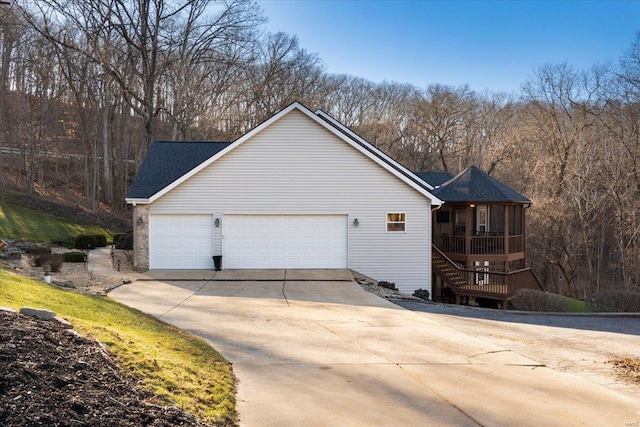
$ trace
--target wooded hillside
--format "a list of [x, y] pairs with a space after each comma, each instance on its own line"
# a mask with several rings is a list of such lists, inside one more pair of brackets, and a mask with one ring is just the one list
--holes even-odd
[[233, 140], [296, 99], [312, 109], [321, 108], [410, 169], [458, 172], [473, 163], [534, 201], [528, 212], [528, 260], [548, 290], [582, 298], [604, 289], [638, 290], [640, 251], [640, 38], [631, 41], [628, 51], [619, 53], [620, 60], [581, 71], [566, 63], [541, 65], [522, 86], [520, 93], [475, 92], [466, 86], [456, 88], [435, 83], [424, 88], [396, 82], [375, 83], [355, 76], [327, 74], [319, 57], [305, 50], [291, 34], [262, 32], [263, 12], [248, 0], [209, 1], [201, 0], [44, 0], [36, 2], [18, 1], [11, 6], [0, 6], [0, 143], [1, 189], [69, 199], [90, 209], [125, 210], [124, 196], [151, 140]]

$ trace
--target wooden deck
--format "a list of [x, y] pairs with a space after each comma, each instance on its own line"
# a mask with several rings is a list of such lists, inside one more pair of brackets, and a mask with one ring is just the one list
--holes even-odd
[[434, 245], [432, 245], [432, 256], [433, 270], [451, 290], [455, 296], [467, 296], [480, 297], [504, 301], [509, 300], [518, 289], [530, 289], [543, 290], [539, 281], [531, 269], [527, 268], [509, 272], [491, 271], [485, 268], [469, 269], [461, 268]]

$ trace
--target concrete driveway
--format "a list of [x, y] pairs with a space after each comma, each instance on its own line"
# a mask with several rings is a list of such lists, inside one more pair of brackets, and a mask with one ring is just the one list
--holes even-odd
[[203, 338], [232, 363], [239, 382], [237, 400], [241, 426], [428, 426], [536, 426], [585, 425], [640, 426], [640, 405], [636, 400], [575, 375], [556, 371], [507, 348], [393, 304], [362, 290], [347, 271], [290, 271], [152, 272], [143, 280], [119, 287], [109, 294], [112, 298], [148, 313]]

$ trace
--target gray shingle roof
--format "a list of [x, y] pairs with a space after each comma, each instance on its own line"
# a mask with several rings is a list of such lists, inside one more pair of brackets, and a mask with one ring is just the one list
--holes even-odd
[[532, 203], [529, 199], [484, 172], [476, 166], [471, 166], [459, 174], [443, 184], [432, 192], [435, 196], [446, 202], [487, 203]]
[[218, 152], [231, 144], [227, 142], [191, 142], [157, 141], [152, 143], [141, 165], [133, 183], [126, 197], [132, 199], [147, 199], [175, 181]]
[[454, 177], [454, 175], [448, 172], [444, 171], [425, 171], [421, 172], [414, 172], [418, 177], [432, 186], [435, 187], [439, 186]]

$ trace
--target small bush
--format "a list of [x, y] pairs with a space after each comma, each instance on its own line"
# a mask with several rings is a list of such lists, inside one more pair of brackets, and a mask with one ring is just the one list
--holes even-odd
[[45, 271], [55, 272], [59, 272], [63, 263], [63, 257], [61, 254], [41, 253], [33, 256], [32, 262], [33, 266], [38, 267], [43, 267]]
[[75, 237], [74, 246], [75, 249], [93, 249], [97, 247], [97, 239], [95, 235], [79, 235]]
[[101, 234], [97, 234], [95, 235], [96, 239], [96, 247], [106, 247], [107, 243], [107, 238], [105, 235]]
[[87, 261], [87, 257], [85, 253], [75, 251], [77, 252], [68, 252], [63, 254], [63, 260], [64, 262], [77, 263], [85, 262]]
[[607, 312], [640, 312], [640, 292], [608, 290], [609, 291], [602, 291], [594, 295], [589, 305], [590, 311]]
[[122, 233], [117, 233], [113, 235], [112, 242], [114, 245], [126, 234]]
[[421, 299], [425, 300], [429, 300], [430, 296], [430, 292], [428, 290], [420, 289], [419, 289], [414, 291], [413, 295]]
[[34, 255], [34, 256], [42, 254], [51, 254], [51, 249], [50, 247], [40, 246], [34, 246], [26, 249], [27, 254]]
[[52, 242], [59, 246], [64, 247], [68, 249], [72, 249], [74, 246], [74, 240], [76, 240], [72, 237], [69, 238], [64, 240], [59, 240]]
[[378, 286], [388, 289], [393, 290], [397, 290], [395, 283], [393, 283], [385, 281], [380, 281], [379, 283], [378, 281]]
[[132, 250], [133, 248], [133, 234], [134, 233], [130, 232], [120, 236], [120, 238], [116, 241], [115, 242], [115, 248], [117, 249], [128, 250]]
[[560, 295], [531, 289], [522, 289], [515, 292], [514, 297], [510, 300], [510, 304], [515, 310], [530, 311], [561, 312], [569, 312], [570, 300]]

